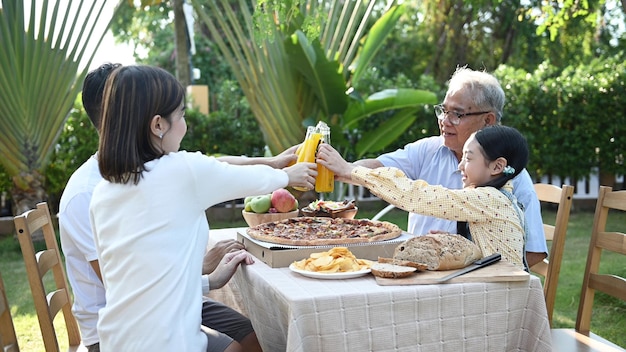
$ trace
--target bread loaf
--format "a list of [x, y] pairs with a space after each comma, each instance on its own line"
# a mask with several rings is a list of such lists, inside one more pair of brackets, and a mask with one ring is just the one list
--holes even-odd
[[454, 234], [427, 234], [429, 235], [417, 236], [412, 238], [397, 246], [395, 250], [393, 259], [402, 260], [426, 264], [429, 270], [450, 270], [463, 268], [483, 257], [480, 249], [476, 244], [460, 235]]
[[410, 275], [418, 269], [412, 267], [399, 265], [388, 263], [373, 263], [370, 268], [373, 275], [384, 278], [399, 278], [406, 277]]

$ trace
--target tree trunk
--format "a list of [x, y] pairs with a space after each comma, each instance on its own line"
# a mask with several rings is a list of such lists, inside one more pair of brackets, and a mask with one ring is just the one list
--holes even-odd
[[176, 75], [178, 79], [184, 87], [190, 86], [191, 81], [189, 47], [189, 42], [185, 17], [183, 10], [183, 6], [184, 0], [174, 0], [173, 3], [174, 23], [175, 29], [175, 49]]
[[615, 185], [616, 176], [615, 173], [611, 172], [605, 172], [601, 170], [600, 169], [599, 176], [599, 181], [601, 186], [607, 186], [613, 188]]
[[[13, 203], [13, 212], [14, 216], [20, 215], [29, 210], [36, 208], [37, 203], [47, 200], [47, 194], [43, 185], [44, 177], [36, 171], [32, 171], [32, 173], [21, 172], [18, 176], [13, 178], [14, 182], [13, 188], [11, 190], [11, 196]], [[43, 235], [41, 231], [38, 231], [32, 234], [34, 242], [43, 240]], [[54, 218], [55, 213], [50, 204], [51, 210], [51, 216]]]
[[31, 173], [22, 172], [17, 176], [13, 178], [14, 183], [11, 192], [11, 198], [13, 202], [13, 215], [19, 215], [31, 209], [35, 208], [37, 203], [47, 200], [47, 194], [44, 187], [44, 177], [38, 171], [31, 171]]

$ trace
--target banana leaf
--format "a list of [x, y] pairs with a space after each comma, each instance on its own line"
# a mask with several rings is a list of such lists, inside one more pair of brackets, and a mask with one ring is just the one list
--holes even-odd
[[411, 108], [407, 108], [395, 113], [391, 118], [380, 124], [377, 128], [362, 135], [356, 145], [357, 159], [361, 159], [366, 153], [373, 153], [382, 150], [402, 135], [415, 121], [418, 116], [414, 113], [419, 109], [413, 107]]
[[341, 114], [346, 110], [348, 103], [345, 93], [346, 88], [344, 79], [340, 72], [338, 61], [330, 61], [324, 55], [323, 50], [318, 39], [310, 43], [303, 32], [298, 30], [289, 39], [286, 43], [286, 51], [289, 56], [291, 65], [303, 76], [306, 83], [313, 92], [316, 97], [321, 109], [327, 116], [337, 114]]
[[405, 11], [405, 7], [402, 5], [393, 7], [378, 20], [369, 31], [366, 37], [363, 45], [356, 59], [351, 65], [350, 69], [353, 71], [351, 79], [351, 85], [356, 85], [362, 74], [366, 70], [378, 51], [382, 46], [386, 38], [395, 28], [397, 22]]
[[343, 124], [344, 128], [351, 128], [359, 121], [375, 113], [391, 110], [406, 108], [426, 104], [433, 104], [437, 103], [437, 98], [434, 93], [422, 90], [402, 88], [400, 89], [388, 89], [375, 93], [370, 96], [363, 102], [353, 100], [346, 111], [343, 116]]
[[300, 142], [304, 137], [304, 130], [301, 124], [304, 117], [314, 113], [310, 110], [317, 105], [311, 90], [300, 77], [296, 76], [285, 49], [285, 38], [276, 27], [269, 27], [270, 32], [265, 34], [271, 38], [261, 40], [256, 38], [254, 18], [249, 9], [249, 2], [242, 0], [237, 1], [235, 8], [226, 0], [221, 0], [205, 2], [193, 0], [192, 3], [199, 18], [207, 27], [224, 58], [232, 68], [264, 135], [265, 140], [271, 151], [275, 153]]

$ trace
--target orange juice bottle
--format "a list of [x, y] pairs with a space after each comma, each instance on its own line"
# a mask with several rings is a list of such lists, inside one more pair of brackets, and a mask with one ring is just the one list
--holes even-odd
[[[333, 192], [334, 188], [334, 173], [325, 167], [318, 163], [317, 166], [318, 175], [316, 179], [315, 187], [315, 191], [319, 193]], [[321, 134], [321, 139], [320, 143], [330, 143], [330, 129], [325, 123], [320, 121], [316, 127], [317, 133]]]
[[[310, 125], [307, 129], [307, 133], [304, 141], [302, 145], [299, 149], [298, 157], [297, 162], [315, 162], [315, 158], [317, 150], [318, 144], [320, 143], [322, 136], [321, 134], [316, 132], [316, 128]], [[309, 189], [302, 187], [293, 187], [300, 191], [308, 191]]]

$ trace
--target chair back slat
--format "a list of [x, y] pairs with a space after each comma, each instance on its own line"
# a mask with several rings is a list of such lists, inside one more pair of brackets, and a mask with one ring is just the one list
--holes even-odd
[[[21, 215], [14, 217], [14, 221], [18, 238], [26, 267], [27, 274], [46, 352], [59, 351], [59, 346], [55, 329], [53, 322], [56, 315], [62, 311], [68, 337], [70, 349], [74, 349], [78, 346], [82, 346], [77, 322], [71, 311], [71, 300], [66, 277], [62, 262], [54, 228], [47, 204], [44, 202], [37, 204], [37, 208], [28, 211]], [[33, 241], [33, 233], [41, 230], [47, 249], [35, 253]], [[55, 289], [50, 294], [46, 293], [43, 278], [51, 271], [55, 284]]]
[[54, 316], [67, 304], [72, 302], [67, 301], [68, 294], [65, 289], [59, 289], [52, 292], [48, 293], [47, 298], [49, 309], [52, 315]]
[[590, 274], [589, 285], [592, 289], [599, 291], [612, 296], [619, 299], [626, 301], [626, 279], [615, 275], [603, 274]]
[[596, 243], [597, 246], [603, 249], [622, 254], [626, 254], [626, 237], [624, 233], [618, 232], [603, 232], [599, 234], [598, 239]]
[[36, 256], [37, 264], [39, 272], [42, 276], [41, 277], [43, 280], [43, 276], [51, 270], [54, 266], [58, 264], [58, 255], [54, 249], [47, 249], [38, 252]]
[[543, 227], [546, 240], [547, 241], [553, 241], [554, 237], [555, 226], [548, 224], [544, 224]]

